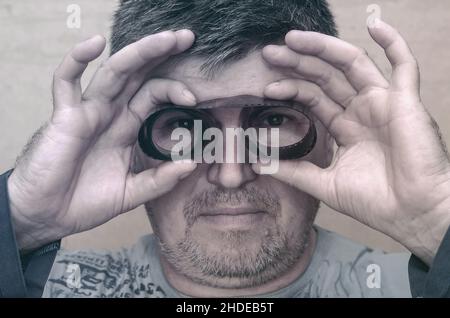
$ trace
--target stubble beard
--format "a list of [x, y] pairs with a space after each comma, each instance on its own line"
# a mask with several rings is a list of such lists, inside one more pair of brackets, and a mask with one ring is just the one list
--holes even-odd
[[[318, 202], [314, 201], [313, 211], [309, 212], [296, 230], [289, 232], [278, 222], [281, 210], [280, 198], [266, 191], [251, 187], [237, 190], [217, 189], [205, 192], [193, 199], [183, 210], [187, 225], [184, 237], [176, 242], [169, 244], [160, 239], [161, 251], [165, 258], [177, 271], [196, 283], [212, 287], [232, 289], [257, 287], [278, 277], [293, 267], [303, 255], [309, 243], [313, 220], [318, 207]], [[268, 228], [242, 231], [234, 230], [222, 231], [214, 233], [214, 242], [220, 242], [211, 249], [207, 242], [198, 237], [193, 229], [200, 211], [213, 208], [221, 204], [237, 205], [242, 203], [251, 204], [262, 211], [266, 211], [274, 220]]]

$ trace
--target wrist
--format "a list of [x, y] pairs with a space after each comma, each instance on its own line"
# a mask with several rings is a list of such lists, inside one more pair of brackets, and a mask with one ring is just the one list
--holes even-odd
[[407, 248], [410, 252], [419, 258], [430, 267], [445, 235], [450, 227], [450, 193], [447, 200], [433, 210], [424, 213], [420, 216], [414, 217], [407, 222], [403, 222], [397, 226], [397, 234], [394, 238]]
[[37, 248], [64, 237], [54, 231], [50, 223], [43, 220], [38, 220], [33, 215], [33, 213], [26, 213], [31, 212], [31, 208], [24, 210], [17, 205], [17, 201], [20, 196], [20, 188], [15, 182], [14, 172], [7, 181], [7, 188], [11, 222], [15, 235], [16, 243], [21, 253], [26, 253], [26, 252]]

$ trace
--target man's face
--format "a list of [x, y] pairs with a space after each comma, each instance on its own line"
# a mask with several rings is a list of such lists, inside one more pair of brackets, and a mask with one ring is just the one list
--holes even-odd
[[[309, 240], [312, 223], [319, 203], [308, 195], [268, 175], [256, 175], [249, 164], [229, 163], [201, 163], [191, 175], [181, 181], [172, 191], [146, 204], [154, 231], [161, 241], [164, 259], [181, 274], [195, 281], [211, 286], [230, 288], [240, 288], [256, 286], [272, 279], [288, 270], [301, 256], [305, 247]], [[187, 60], [169, 69], [159, 71], [156, 77], [164, 77], [180, 81], [186, 84], [197, 98], [198, 102], [219, 98], [241, 95], [263, 96], [263, 90], [266, 85], [277, 80], [289, 77], [280, 70], [271, 68], [263, 61], [259, 50], [223, 69], [212, 79], [207, 79], [200, 71], [201, 60]], [[312, 152], [302, 159], [310, 161], [320, 166], [325, 166], [329, 159], [329, 140], [322, 125], [316, 121], [318, 139]], [[239, 127], [239, 110], [225, 107], [212, 110], [213, 116], [219, 120], [223, 127]], [[148, 157], [139, 150], [139, 159], [145, 169], [154, 167], [162, 162]]]

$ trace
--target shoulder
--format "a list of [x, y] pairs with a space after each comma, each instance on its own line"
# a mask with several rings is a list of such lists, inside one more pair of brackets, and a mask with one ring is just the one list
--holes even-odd
[[151, 264], [151, 258], [155, 257], [154, 245], [156, 240], [152, 234], [142, 237], [134, 246], [116, 251], [102, 250], [80, 250], [74, 251], [60, 250], [57, 255], [48, 280], [44, 290], [43, 297], [164, 297], [164, 292], [154, 285]]
[[319, 297], [404, 297], [411, 297], [408, 276], [408, 261], [411, 254], [405, 253], [386, 253], [380, 250], [370, 248], [330, 231], [317, 227], [317, 241], [314, 255], [307, 272], [309, 279], [305, 291], [312, 296]]

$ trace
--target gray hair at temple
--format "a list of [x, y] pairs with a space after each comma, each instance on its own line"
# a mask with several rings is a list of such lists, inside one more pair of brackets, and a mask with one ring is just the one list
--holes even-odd
[[187, 57], [198, 57], [204, 59], [201, 70], [210, 75], [228, 63], [241, 59], [251, 52], [269, 44], [282, 43], [285, 35], [288, 31], [293, 29], [319, 32], [330, 35], [336, 36], [337, 32], [335, 22], [326, 0], [122, 0], [114, 16], [111, 39], [111, 55], [127, 45], [148, 35], [166, 30], [191, 29], [197, 37], [194, 44], [190, 49], [176, 57], [175, 60], [183, 59]]

